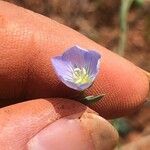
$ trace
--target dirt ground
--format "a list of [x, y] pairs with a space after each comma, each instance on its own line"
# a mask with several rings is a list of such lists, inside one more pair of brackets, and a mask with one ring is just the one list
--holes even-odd
[[[121, 0], [106, 0], [108, 1], [102, 0], [43, 0], [6, 0], [31, 10], [49, 17], [74, 29], [85, 35], [91, 39], [113, 51], [118, 48], [119, 32], [119, 14], [120, 4]], [[128, 17], [128, 29], [127, 38], [128, 36], [124, 57], [126, 58], [140, 67], [150, 72], [150, 1], [145, 0], [145, 3], [140, 7], [134, 4], [131, 8]], [[150, 103], [146, 103], [140, 111], [136, 113], [121, 120], [121, 123], [127, 124], [125, 132], [120, 131], [120, 144], [123, 145], [140, 139], [144, 137], [150, 136]], [[141, 147], [141, 150], [145, 150], [149, 147]], [[131, 149], [136, 150], [134, 147]]]

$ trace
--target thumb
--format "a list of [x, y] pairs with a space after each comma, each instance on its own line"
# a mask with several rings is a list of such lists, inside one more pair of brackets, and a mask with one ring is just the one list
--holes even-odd
[[77, 102], [69, 100], [61, 99], [37, 99], [37, 100], [25, 102], [3, 108], [0, 111], [0, 140], [1, 150], [12, 149], [20, 150], [21, 149], [31, 149], [29, 150], [41, 149], [39, 148], [46, 150], [50, 148], [53, 149], [68, 150], [72, 149], [73, 150], [103, 150], [112, 149], [116, 144], [118, 136], [117, 133], [111, 125], [105, 120], [99, 116], [93, 111], [85, 106]]

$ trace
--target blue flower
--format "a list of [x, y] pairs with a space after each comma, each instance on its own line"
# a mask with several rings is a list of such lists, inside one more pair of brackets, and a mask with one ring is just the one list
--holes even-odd
[[101, 57], [100, 54], [92, 50], [87, 50], [82, 48], [78, 46], [74, 46], [64, 52], [61, 56], [57, 56], [53, 58], [52, 59], [52, 63], [54, 67], [56, 73], [61, 81], [67, 86], [73, 89], [80, 91], [86, 89], [91, 86], [95, 78], [98, 73], [99, 69], [99, 61]]

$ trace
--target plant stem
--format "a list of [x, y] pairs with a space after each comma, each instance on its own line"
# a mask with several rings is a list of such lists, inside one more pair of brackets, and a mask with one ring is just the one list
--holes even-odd
[[125, 45], [126, 47], [127, 33], [127, 18], [129, 10], [134, 0], [121, 0], [120, 16], [120, 35], [118, 47], [117, 53], [122, 56], [124, 55]]

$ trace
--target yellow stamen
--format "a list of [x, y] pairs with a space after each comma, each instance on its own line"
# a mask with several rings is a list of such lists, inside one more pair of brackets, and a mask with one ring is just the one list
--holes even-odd
[[87, 71], [85, 68], [80, 68], [82, 69], [78, 68], [75, 68], [73, 71], [73, 79], [76, 84], [84, 84], [90, 82], [91, 80]]

